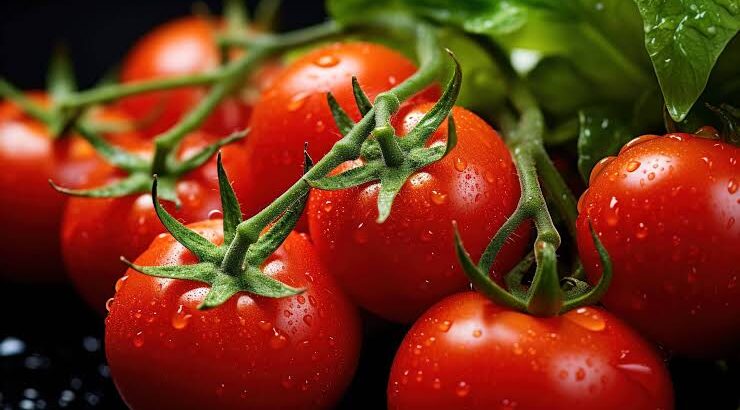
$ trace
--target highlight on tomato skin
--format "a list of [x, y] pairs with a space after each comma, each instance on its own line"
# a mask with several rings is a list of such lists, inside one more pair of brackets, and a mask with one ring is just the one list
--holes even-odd
[[740, 148], [720, 141], [689, 134], [669, 134], [665, 136], [643, 136], [626, 145], [618, 155], [608, 159], [594, 169], [588, 190], [580, 200], [580, 214], [577, 221], [579, 250], [590, 281], [598, 281], [600, 266], [589, 235], [586, 220], [590, 221], [610, 255], [614, 268], [614, 278], [603, 302], [607, 308], [651, 339], [678, 353], [701, 357], [720, 357], [735, 350], [740, 342], [740, 288], [736, 284], [740, 270], [734, 256], [740, 239], [740, 196], [738, 192]]
[[660, 355], [633, 330], [605, 310], [594, 307], [583, 307], [552, 318], [540, 318], [501, 307], [475, 292], [464, 292], [445, 298], [421, 316], [407, 334], [396, 354], [388, 383], [388, 408], [394, 410], [417, 409], [455, 409], [478, 410], [495, 408], [554, 409], [592, 408], [607, 409], [673, 409], [673, 394], [671, 380]]
[[[208, 292], [208, 287], [193, 281], [155, 278], [130, 270], [116, 283], [116, 294], [108, 305], [110, 311], [106, 321], [106, 354], [117, 386], [127, 404], [136, 410], [157, 409], [201, 409], [215, 406], [223, 408], [278, 409], [333, 408], [351, 381], [358, 359], [361, 334], [357, 311], [344, 296], [317, 257], [313, 246], [304, 234], [291, 233], [285, 242], [265, 263], [262, 270], [268, 275], [291, 286], [305, 288], [305, 292], [295, 296], [273, 299], [241, 293], [232, 297], [221, 306], [207, 310], [196, 309]], [[144, 266], [187, 265], [197, 262], [194, 256], [169, 235], [160, 235], [135, 262]], [[188, 226], [215, 244], [223, 242], [222, 220], [213, 219]]]

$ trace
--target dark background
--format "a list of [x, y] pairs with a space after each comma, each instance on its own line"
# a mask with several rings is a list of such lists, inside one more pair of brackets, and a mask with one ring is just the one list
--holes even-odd
[[[124, 408], [114, 388], [105, 362], [101, 338], [103, 333], [102, 319], [88, 309], [67, 285], [28, 286], [0, 282], [0, 409], [104, 408], [109, 409]], [[80, 87], [89, 87], [117, 63], [137, 38], [164, 21], [191, 13], [193, 3], [188, 0], [70, 1], [38, 0], [0, 1], [0, 75], [24, 89], [43, 88], [49, 54], [58, 41], [64, 41], [72, 54]], [[738, 409], [740, 392], [740, 376], [737, 363], [720, 363], [673, 359], [671, 366], [679, 409]], [[407, 329], [370, 319], [366, 321], [366, 339], [358, 373], [341, 407], [349, 409], [381, 409], [385, 407], [385, 385], [392, 356]], [[279, 25], [284, 30], [321, 22], [325, 18], [322, 0], [284, 0]], [[220, 1], [201, 1], [215, 14], [220, 12]]]

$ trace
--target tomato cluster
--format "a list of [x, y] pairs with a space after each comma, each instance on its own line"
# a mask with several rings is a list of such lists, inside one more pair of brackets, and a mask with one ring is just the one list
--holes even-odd
[[[201, 281], [157, 277], [140, 272], [137, 266], [199, 269], [206, 262], [173, 231], [169, 235], [160, 221], [165, 212], [213, 245], [227, 242], [222, 164], [245, 217], [260, 213], [303, 175], [305, 150], [315, 162], [321, 160], [343, 136], [325, 96], [329, 93], [354, 123], [362, 119], [353, 78], [371, 100], [412, 76], [418, 67], [403, 54], [373, 42], [347, 41], [318, 46], [279, 69], [273, 61], [224, 99], [197, 130], [186, 135], [171, 159], [186, 160], [221, 137], [249, 126], [248, 137], [223, 148], [220, 155], [174, 177], [174, 201], [162, 199], [163, 212], [149, 192], [69, 198], [49, 188], [48, 179], [65, 188], [83, 189], [115, 184], [128, 177], [73, 131], [54, 139], [48, 125], [23, 113], [21, 107], [9, 101], [0, 105], [0, 222], [4, 230], [0, 244], [0, 272], [17, 280], [59, 279], [62, 263], [82, 298], [102, 313], [106, 307], [106, 353], [116, 385], [127, 404], [135, 409], [192, 408], [304, 409], [335, 407], [351, 381], [358, 361], [362, 334], [357, 307], [394, 322], [412, 324], [395, 357], [388, 383], [389, 409], [590, 408], [670, 409], [674, 406], [671, 381], [660, 354], [648, 340], [679, 354], [715, 358], [735, 353], [740, 342], [740, 271], [732, 259], [740, 241], [739, 147], [718, 140], [689, 134], [643, 135], [597, 165], [578, 205], [577, 246], [589, 281], [595, 286], [605, 269], [591, 230], [606, 248], [613, 266], [613, 279], [600, 307], [582, 306], [553, 317], [540, 317], [496, 303], [471, 290], [455, 251], [455, 224], [465, 247], [476, 260], [519, 205], [522, 190], [516, 164], [502, 138], [481, 116], [457, 106], [426, 142], [426, 147], [444, 146], [452, 130], [458, 142], [447, 156], [413, 173], [398, 191], [388, 220], [378, 224], [378, 180], [339, 190], [311, 189], [302, 221], [258, 268], [263, 275], [301, 292], [280, 298], [242, 291], [202, 310], [217, 280], [204, 274]], [[216, 70], [222, 62], [215, 38], [222, 23], [187, 17], [164, 25], [140, 40], [123, 62], [120, 81], [125, 84]], [[159, 152], [154, 138], [176, 124], [206, 96], [207, 89], [191, 86], [130, 96], [94, 112], [93, 121], [123, 121], [130, 130], [104, 136], [112, 145], [150, 161]], [[431, 85], [401, 104], [391, 122], [400, 141], [434, 110], [441, 90]], [[488, 273], [497, 283], [524, 258], [533, 238], [531, 221], [524, 221], [504, 243]], [[364, 166], [363, 158], [338, 165], [332, 176]], [[43, 108], [54, 104], [41, 94], [29, 94]], [[128, 271], [119, 257], [135, 261]]]

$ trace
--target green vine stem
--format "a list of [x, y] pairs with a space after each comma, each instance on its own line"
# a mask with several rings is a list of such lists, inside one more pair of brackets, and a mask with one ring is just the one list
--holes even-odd
[[[359, 157], [363, 143], [374, 130], [380, 127], [387, 126], [388, 120], [399, 109], [400, 103], [426, 87], [437, 78], [443, 65], [438, 57], [442, 54], [432, 28], [425, 24], [409, 18], [393, 18], [386, 20], [375, 20], [375, 24], [391, 25], [396, 29], [404, 29], [414, 34], [417, 40], [417, 50], [420, 66], [416, 73], [392, 89], [376, 97], [376, 103], [348, 133], [333, 145], [331, 150], [310, 169], [307, 173], [264, 209], [238, 226], [235, 237], [227, 252], [237, 255], [243, 254], [248, 247], [257, 240], [262, 229], [278, 217], [293, 203], [308, 192], [311, 186], [308, 181], [318, 180], [327, 175], [341, 164]], [[390, 100], [396, 103], [383, 103]]]
[[[343, 136], [324, 157], [314, 164], [306, 154], [306, 165], [303, 176], [268, 206], [247, 220], [242, 221], [238, 205], [219, 160], [219, 177], [224, 213], [225, 244], [217, 248], [180, 224], [161, 207], [153, 193], [155, 207], [162, 222], [177, 240], [198, 256], [199, 264], [176, 267], [145, 267], [128, 264], [135, 269], [149, 275], [205, 281], [212, 286], [201, 308], [210, 308], [222, 303], [236, 292], [246, 291], [272, 297], [279, 297], [295, 294], [301, 291], [276, 282], [267, 283], [268, 277], [258, 273], [263, 260], [283, 242], [297, 221], [311, 187], [310, 182], [320, 180], [344, 162], [360, 158], [364, 142], [372, 135], [378, 136], [373, 130], [389, 125], [389, 119], [400, 108], [400, 102], [425, 88], [438, 77], [442, 65], [435, 56], [439, 56], [441, 51], [431, 28], [423, 23], [408, 19], [391, 19], [394, 29], [404, 29], [416, 37], [421, 64], [417, 72], [396, 87], [378, 96], [372, 107], [361, 97], [357, 100], [368, 109], [359, 122], [353, 123], [341, 109], [331, 95], [327, 94], [327, 102], [342, 122]], [[461, 76], [458, 66], [441, 99], [430, 112], [435, 112], [420, 121], [424, 128], [416, 134], [416, 138], [425, 138], [424, 132], [429, 128], [434, 129], [447, 117], [459, 91]], [[450, 140], [447, 146], [454, 145], [454, 122], [450, 119]], [[274, 223], [267, 233], [263, 234], [268, 225]], [[153, 189], [157, 189], [156, 180]], [[381, 24], [392, 24], [385, 21]]]
[[[565, 221], [571, 236], [575, 237], [576, 202], [562, 178], [553, 165], [544, 147], [544, 118], [533, 97], [521, 83], [515, 83], [511, 91], [512, 105], [519, 111], [520, 119], [516, 122], [512, 113], [504, 112], [501, 116], [500, 121], [519, 174], [521, 196], [515, 211], [494, 236], [476, 266], [470, 259], [459, 237], [456, 233], [456, 245], [458, 256], [467, 275], [479, 290], [498, 303], [539, 316], [551, 316], [585, 303], [591, 303], [603, 294], [611, 279], [611, 267], [608, 256], [592, 229], [592, 236], [601, 257], [604, 270], [601, 281], [593, 288], [576, 278], [568, 277], [567, 283], [576, 285], [563, 290], [557, 268], [557, 250], [561, 243], [561, 237], [553, 222], [543, 190], [547, 192], [552, 205]], [[489, 274], [494, 260], [506, 241], [525, 220], [532, 220], [537, 232], [533, 252], [534, 258], [528, 256], [505, 277], [508, 291], [490, 279]], [[528, 290], [521, 282], [532, 263], [536, 264], [535, 272]]]

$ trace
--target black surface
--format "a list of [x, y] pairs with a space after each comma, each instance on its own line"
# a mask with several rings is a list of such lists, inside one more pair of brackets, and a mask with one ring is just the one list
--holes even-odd
[[[30, 286], [0, 282], [0, 409], [33, 408], [113, 409], [124, 408], [109, 377], [102, 346], [102, 319], [82, 304], [72, 289], [65, 285]], [[160, 22], [189, 13], [192, 4], [187, 0], [119, 1], [0, 0], [0, 74], [23, 88], [39, 88], [43, 86], [49, 51], [57, 40], [64, 39], [69, 46], [76, 65], [78, 80], [83, 87], [91, 85], [117, 62], [135, 40]], [[720, 363], [673, 359], [670, 366], [674, 382], [679, 409], [738, 409], [740, 405], [740, 373], [738, 363]], [[381, 409], [385, 407], [385, 388], [392, 357], [405, 332], [404, 327], [366, 319], [366, 336], [358, 372], [342, 404], [345, 409]], [[283, 28], [290, 29], [321, 21], [324, 17], [321, 1], [286, 1], [282, 15]], [[219, 11], [219, 1], [205, 1], [213, 11]]]

